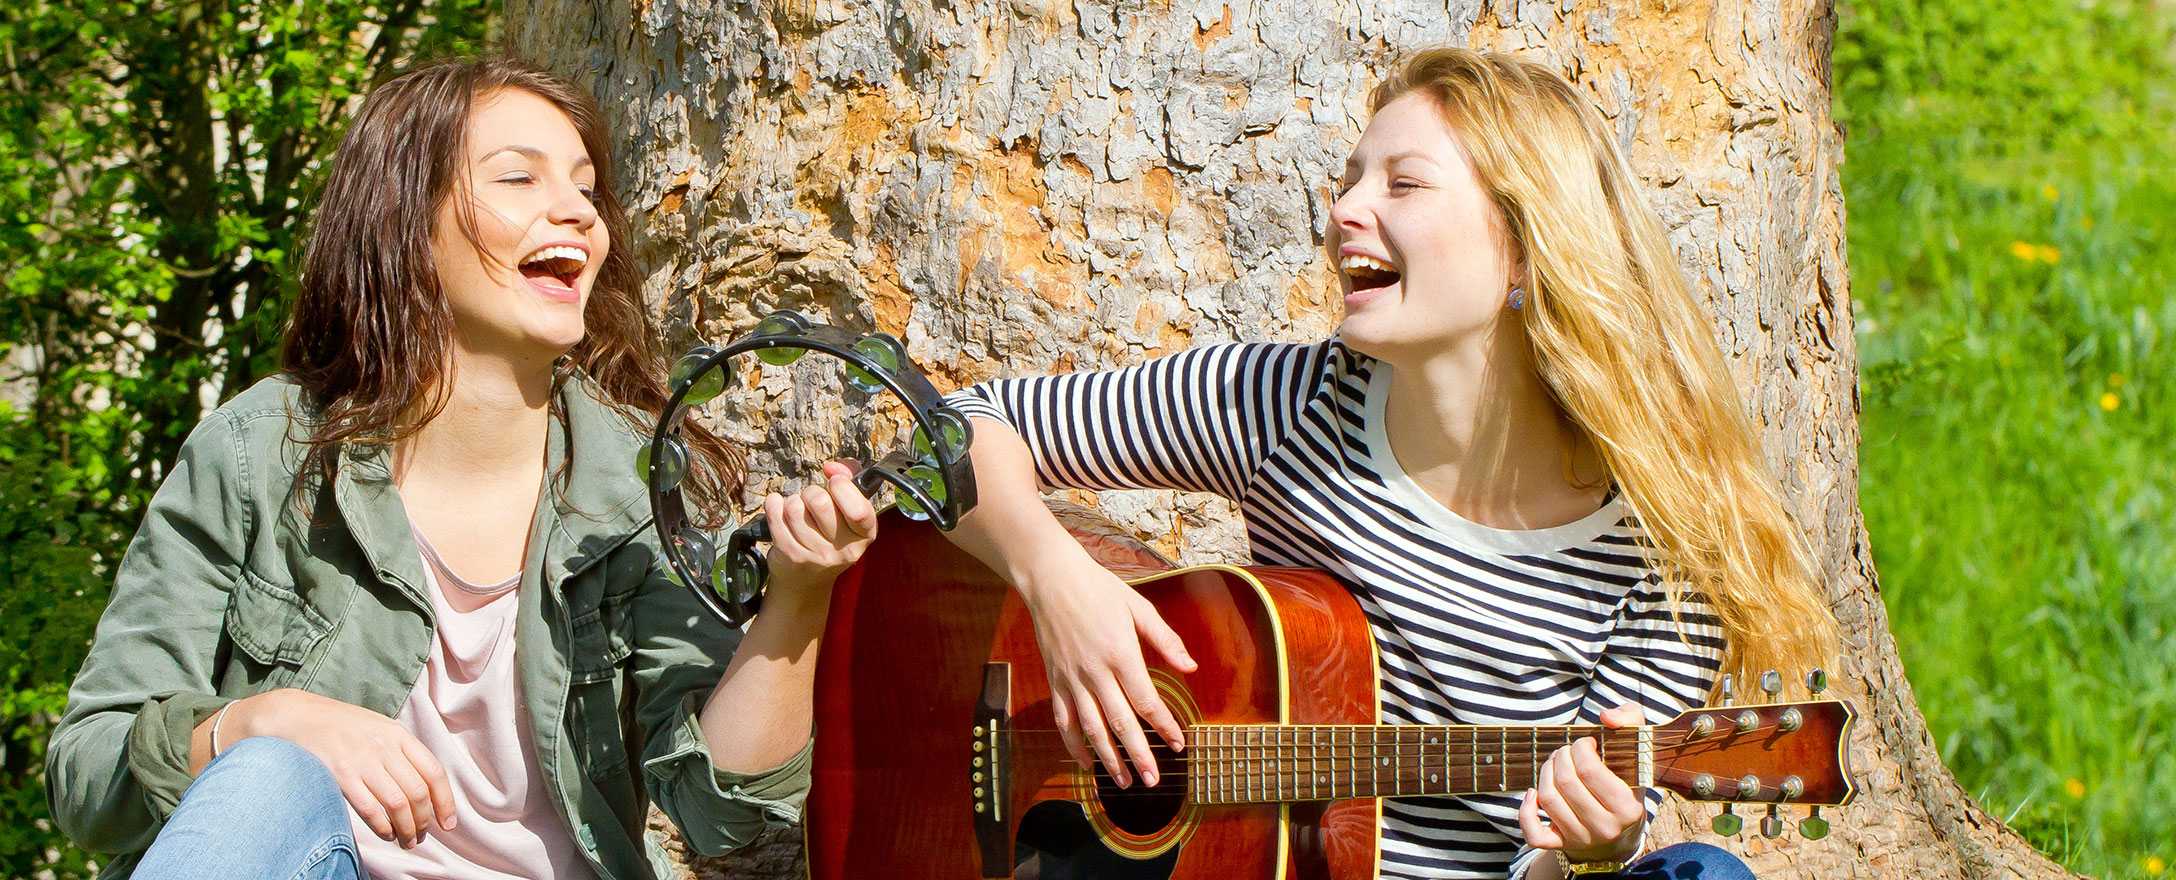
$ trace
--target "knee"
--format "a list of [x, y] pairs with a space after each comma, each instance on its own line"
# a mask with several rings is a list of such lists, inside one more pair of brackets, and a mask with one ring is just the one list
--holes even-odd
[[1739, 857], [1720, 847], [1706, 843], [1686, 842], [1665, 847], [1639, 860], [1632, 873], [1641, 877], [1654, 877], [1660, 880], [1756, 880], [1750, 869]]
[[227, 748], [200, 773], [166, 821], [138, 866], [139, 876], [210, 876], [293, 877], [309, 867], [301, 859], [345, 858], [352, 864], [354, 851], [345, 799], [330, 772], [312, 753], [286, 740], [250, 737]]
[[270, 737], [252, 737], [225, 749], [201, 774], [189, 794], [194, 795], [199, 787], [207, 789], [206, 793], [248, 808], [277, 807], [283, 813], [301, 814], [336, 809], [345, 803], [337, 784], [326, 766], [311, 752], [287, 740]]

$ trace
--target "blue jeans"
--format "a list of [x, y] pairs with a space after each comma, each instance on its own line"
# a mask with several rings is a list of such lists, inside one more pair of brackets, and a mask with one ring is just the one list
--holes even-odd
[[133, 873], [144, 880], [231, 878], [238, 880], [362, 880], [344, 797], [327, 769], [315, 756], [289, 741], [258, 736], [231, 745], [196, 777]]
[[1613, 876], [1626, 880], [1755, 880], [1754, 875], [1741, 859], [1720, 847], [1703, 843], [1688, 842], [1668, 846], [1633, 861], [1624, 871]]

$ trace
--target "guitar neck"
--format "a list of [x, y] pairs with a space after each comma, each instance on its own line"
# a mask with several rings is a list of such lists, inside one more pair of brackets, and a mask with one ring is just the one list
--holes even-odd
[[1607, 729], [1593, 725], [1521, 727], [1454, 725], [1198, 725], [1189, 729], [1186, 753], [1190, 799], [1203, 804], [1273, 803], [1356, 798], [1522, 792], [1536, 783], [1541, 768], [1553, 752], [1583, 737], [1597, 737], [1605, 764], [1632, 787], [1653, 785], [1653, 727]]

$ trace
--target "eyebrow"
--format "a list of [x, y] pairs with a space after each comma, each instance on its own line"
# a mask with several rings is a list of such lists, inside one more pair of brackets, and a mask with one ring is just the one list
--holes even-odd
[[[480, 163], [504, 152], [514, 152], [534, 161], [546, 161], [548, 157], [544, 151], [535, 147], [523, 145], [510, 145], [490, 152], [476, 160]], [[592, 159], [585, 155], [574, 163], [574, 168], [579, 168], [593, 164]]]
[[[1428, 162], [1432, 165], [1437, 163], [1424, 151], [1419, 149], [1410, 149], [1393, 154], [1383, 159], [1383, 164], [1387, 165], [1408, 159], [1419, 159]], [[1360, 162], [1359, 156], [1349, 156], [1345, 164], [1345, 170], [1349, 172]]]

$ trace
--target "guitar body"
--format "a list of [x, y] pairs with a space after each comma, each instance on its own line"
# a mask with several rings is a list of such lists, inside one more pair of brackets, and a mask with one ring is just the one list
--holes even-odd
[[[1375, 877], [1379, 801], [1373, 798], [1282, 804], [1197, 805], [1188, 799], [1182, 758], [1159, 748], [1160, 785], [1121, 790], [1073, 764], [1054, 728], [1048, 682], [1029, 615], [1009, 585], [928, 525], [887, 515], [874, 546], [837, 582], [817, 672], [813, 782], [804, 823], [811, 880], [1009, 877], [1018, 880], [1361, 880]], [[1209, 566], [1175, 570], [1139, 545], [1108, 535], [1080, 534], [1092, 553], [1154, 603], [1200, 666], [1192, 675], [1150, 665], [1165, 703], [1186, 724], [1377, 723], [1375, 653], [1368, 625], [1347, 589], [1324, 573], [1297, 569]]]

